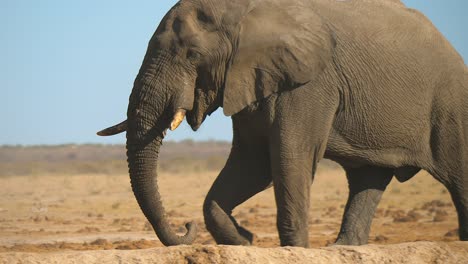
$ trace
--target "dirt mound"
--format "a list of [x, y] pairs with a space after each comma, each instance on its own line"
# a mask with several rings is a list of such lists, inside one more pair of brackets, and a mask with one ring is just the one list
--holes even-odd
[[368, 245], [359, 247], [341, 246], [313, 249], [291, 248], [267, 248], [224, 246], [183, 246], [137, 250], [123, 250], [89, 251], [83, 252], [71, 251], [48, 253], [0, 253], [0, 263], [191, 263], [303, 263], [437, 263], [468, 263], [468, 242], [416, 242], [391, 245]]

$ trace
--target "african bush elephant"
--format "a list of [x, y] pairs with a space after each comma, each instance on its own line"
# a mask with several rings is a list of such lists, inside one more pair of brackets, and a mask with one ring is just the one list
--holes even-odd
[[336, 244], [359, 245], [367, 242], [372, 218], [384, 190], [394, 175], [401, 183], [411, 178], [423, 168], [448, 188], [458, 213], [460, 240], [468, 240], [468, 70], [461, 57], [425, 16], [395, 0], [372, 1], [368, 0], [181, 0], [166, 14], [151, 40], [130, 96], [126, 122], [101, 131], [99, 135], [111, 135], [127, 130], [127, 154], [132, 187], [138, 203], [164, 245], [189, 244], [195, 239], [195, 226], [189, 222], [185, 236], [178, 236], [172, 231], [166, 218], [156, 183], [156, 163], [161, 143], [168, 127], [173, 131], [185, 117], [195, 132], [209, 114], [222, 107], [225, 115], [232, 118], [234, 135], [230, 156], [208, 194], [203, 207], [206, 226], [218, 244], [249, 245], [253, 235], [237, 224], [231, 213], [234, 208], [273, 183], [277, 209], [277, 226], [282, 246], [308, 246], [308, 223], [309, 191], [318, 162], [325, 157], [342, 165], [347, 174], [350, 192]]

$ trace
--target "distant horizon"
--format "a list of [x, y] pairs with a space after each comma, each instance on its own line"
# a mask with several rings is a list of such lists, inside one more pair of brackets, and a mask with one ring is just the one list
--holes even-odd
[[[24, 148], [33, 147], [47, 147], [70, 146], [125, 146], [127, 142], [119, 143], [102, 143], [96, 142], [98, 143], [69, 143], [47, 144], [0, 144], [0, 148], [17, 147], [26, 147]], [[194, 143], [222, 143], [231, 144], [232, 142], [231, 140], [203, 139], [198, 139], [184, 138], [179, 140], [169, 139], [163, 141], [163, 145], [169, 143], [181, 143], [181, 144], [193, 142]]]
[[[43, 145], [84, 144], [125, 144], [125, 134], [109, 137], [98, 137], [95, 133], [102, 129], [120, 122], [126, 118], [127, 105], [133, 82], [141, 64], [149, 40], [163, 16], [178, 1], [174, 0], [159, 1], [142, 0], [135, 4], [130, 2], [105, 0], [99, 1], [82, 0], [73, 2], [54, 0], [23, 0], [21, 1], [6, 1], [0, 10], [0, 33], [5, 41], [0, 42], [0, 84], [3, 101], [0, 105], [0, 119], [3, 125], [0, 135], [0, 145], [23, 145], [28, 146]], [[434, 1], [402, 0], [407, 6], [418, 10], [427, 16], [449, 41], [466, 61], [468, 57], [468, 36], [466, 29], [468, 25], [468, 16], [464, 15], [468, 7], [468, 1]], [[197, 132], [193, 132], [185, 121], [178, 130], [168, 133], [166, 140], [180, 141], [186, 139], [198, 141], [211, 140], [232, 141], [232, 126], [230, 118], [223, 115], [221, 108], [211, 115]]]

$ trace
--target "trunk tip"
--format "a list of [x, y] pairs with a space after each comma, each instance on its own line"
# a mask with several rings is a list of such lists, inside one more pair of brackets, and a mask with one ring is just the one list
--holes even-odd
[[182, 236], [178, 236], [176, 235], [168, 239], [168, 237], [162, 236], [160, 236], [157, 231], [156, 233], [157, 233], [160, 240], [165, 246], [189, 245], [193, 244], [194, 240], [196, 239], [197, 231], [197, 224], [193, 221], [192, 221], [185, 224], [185, 227], [187, 230], [186, 234]]
[[185, 228], [188, 230], [187, 235], [190, 235], [188, 234], [193, 233], [195, 237], [197, 230], [197, 224], [193, 221], [191, 221], [185, 224]]

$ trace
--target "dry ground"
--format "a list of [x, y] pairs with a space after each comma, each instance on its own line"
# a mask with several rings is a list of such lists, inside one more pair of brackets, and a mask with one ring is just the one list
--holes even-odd
[[[229, 152], [229, 143], [211, 142], [202, 143], [184, 142], [167, 144], [161, 155], [159, 184], [169, 219], [175, 231], [183, 234], [185, 222], [195, 220], [200, 228], [195, 247], [180, 247], [164, 249], [141, 212], [132, 193], [127, 173], [123, 146], [83, 146], [67, 145], [55, 147], [0, 147], [0, 263], [25, 262], [40, 263], [87, 262], [112, 263], [116, 261], [131, 262], [144, 262], [148, 259], [159, 259], [160, 263], [171, 262], [196, 263], [229, 257], [232, 263], [246, 263], [246, 259], [269, 263], [285, 263], [284, 259], [316, 259], [318, 255], [324, 257], [324, 264], [336, 258], [342, 262], [371, 256], [371, 264], [377, 254], [380, 260], [374, 263], [399, 262], [409, 254], [423, 262], [436, 262], [450, 255], [454, 263], [459, 262], [461, 256], [468, 262], [468, 243], [449, 243], [458, 240], [456, 213], [446, 189], [424, 171], [403, 185], [394, 180], [387, 189], [374, 219], [369, 242], [375, 246], [355, 248], [326, 248], [308, 251], [290, 249], [262, 250], [280, 245], [275, 224], [276, 210], [272, 188], [262, 192], [235, 210], [234, 215], [239, 223], [255, 233], [254, 247], [246, 248], [213, 247], [215, 243], [204, 227], [202, 212], [202, 203], [207, 192]], [[323, 247], [334, 241], [339, 230], [343, 209], [348, 194], [346, 178], [343, 171], [331, 163], [324, 162], [319, 168], [311, 191], [310, 226], [309, 231], [310, 245], [314, 248]], [[414, 243], [390, 246], [383, 245], [416, 241], [434, 241], [435, 243]], [[273, 262], [262, 254], [273, 256]]]
[[[0, 177], [2, 189], [0, 196], [0, 251], [19, 251], [36, 252], [72, 250], [121, 249], [138, 249], [162, 246], [140, 211], [132, 194], [127, 175], [45, 175]], [[371, 230], [370, 243], [377, 244], [390, 244], [425, 240], [434, 241], [458, 241], [456, 214], [448, 193], [443, 186], [426, 173], [422, 172], [410, 181], [402, 184], [394, 180], [386, 191], [375, 217]], [[188, 173], [181, 174], [160, 173], [160, 186], [170, 221], [176, 231], [183, 232], [183, 224], [193, 219], [197, 222], [200, 230], [196, 244], [214, 244], [213, 240], [204, 228], [202, 213], [202, 202], [217, 172]], [[333, 241], [339, 230], [343, 208], [348, 194], [344, 172], [338, 169], [319, 169], [311, 193], [310, 224], [310, 243], [312, 247], [324, 246]], [[271, 188], [256, 196], [235, 210], [234, 214], [240, 223], [256, 234], [255, 245], [261, 247], [276, 247], [279, 242], [275, 222], [275, 203], [273, 197], [273, 190]]]

